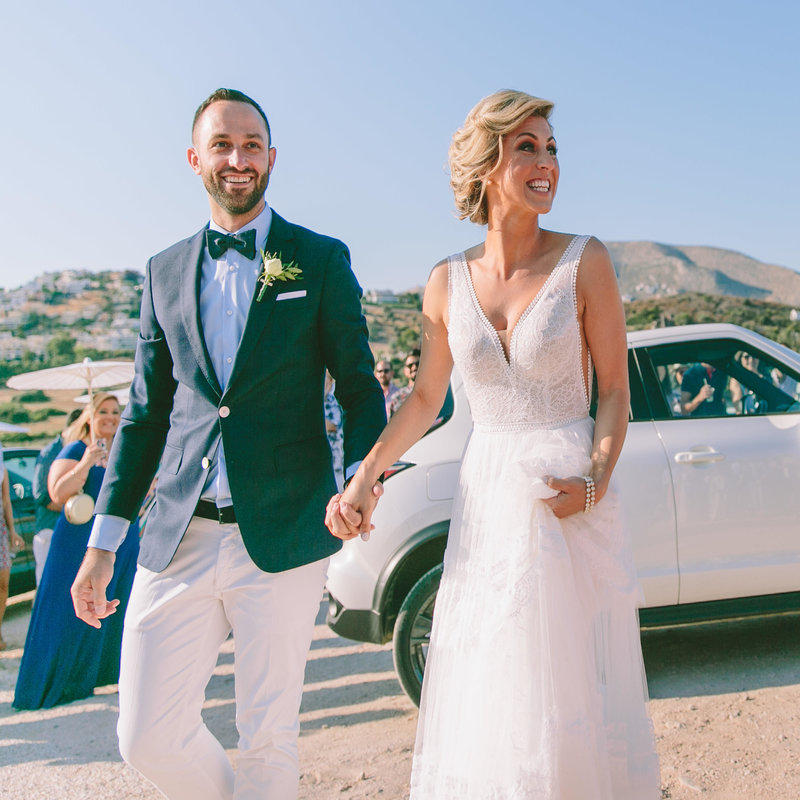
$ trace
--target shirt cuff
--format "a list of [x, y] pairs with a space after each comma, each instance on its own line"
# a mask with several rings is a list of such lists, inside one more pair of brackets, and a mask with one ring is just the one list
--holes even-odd
[[[357, 461], [350, 465], [347, 469], [345, 473], [345, 478], [343, 486], [343, 489], [347, 487], [352, 478], [353, 478], [362, 462], [363, 461]], [[377, 482], [383, 485], [384, 481], [384, 473], [378, 476]]]
[[359, 460], [350, 465], [346, 468], [345, 475], [345, 480], [350, 480], [355, 474], [363, 461]]
[[116, 552], [126, 535], [130, 524], [126, 518], [109, 515], [100, 514], [95, 516], [87, 547], [96, 548]]

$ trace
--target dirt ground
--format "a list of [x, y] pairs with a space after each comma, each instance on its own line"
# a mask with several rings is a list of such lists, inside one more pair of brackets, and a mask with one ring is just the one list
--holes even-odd
[[[644, 631], [643, 644], [662, 774], [662, 798], [685, 800], [701, 797], [719, 800], [799, 800], [800, 784], [800, 614], [783, 615]], [[405, 800], [407, 791], [417, 712], [395, 681], [390, 648], [364, 645], [339, 638], [325, 626], [322, 604], [308, 665], [301, 719], [300, 751], [302, 775], [299, 800], [359, 800], [370, 798]], [[0, 797], [4, 800], [74, 800], [81, 799], [156, 800], [161, 796], [137, 773], [119, 761], [114, 730], [118, 700], [113, 686], [99, 692], [92, 698], [46, 711], [14, 712], [10, 705], [29, 615], [29, 601], [13, 605], [2, 631], [11, 648], [0, 655]], [[207, 693], [204, 718], [234, 759], [232, 642], [223, 647]]]

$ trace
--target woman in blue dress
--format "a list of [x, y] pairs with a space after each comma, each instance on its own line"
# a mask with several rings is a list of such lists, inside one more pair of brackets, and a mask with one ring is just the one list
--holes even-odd
[[[17, 682], [13, 706], [18, 709], [48, 708], [92, 695], [95, 687], [118, 683], [121, 638], [124, 615], [135, 571], [139, 545], [138, 523], [132, 524], [124, 542], [117, 552], [114, 580], [108, 591], [121, 601], [115, 614], [106, 619], [100, 629], [91, 628], [74, 616], [70, 588], [85, 553], [92, 521], [78, 525], [68, 522], [63, 511], [54, 528], [49, 554], [36, 595]], [[52, 465], [48, 480], [48, 489], [55, 502], [63, 503], [76, 494], [84, 492], [96, 500], [105, 474], [106, 456], [120, 421], [120, 405], [112, 394], [100, 393], [95, 395], [65, 436], [66, 445]]]

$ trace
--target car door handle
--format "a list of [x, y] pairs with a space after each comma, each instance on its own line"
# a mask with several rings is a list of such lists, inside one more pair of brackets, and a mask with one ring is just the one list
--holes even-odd
[[725, 459], [725, 455], [717, 451], [712, 447], [702, 447], [689, 451], [677, 452], [674, 456], [674, 461], [679, 464], [691, 464], [719, 462]]

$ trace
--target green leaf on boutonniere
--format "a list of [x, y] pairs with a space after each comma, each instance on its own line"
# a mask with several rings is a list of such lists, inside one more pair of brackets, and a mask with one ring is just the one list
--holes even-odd
[[279, 255], [266, 252], [261, 250], [262, 264], [262, 270], [258, 278], [262, 285], [256, 298], [256, 302], [261, 302], [266, 291], [275, 281], [296, 281], [303, 271], [293, 261], [284, 265]]

